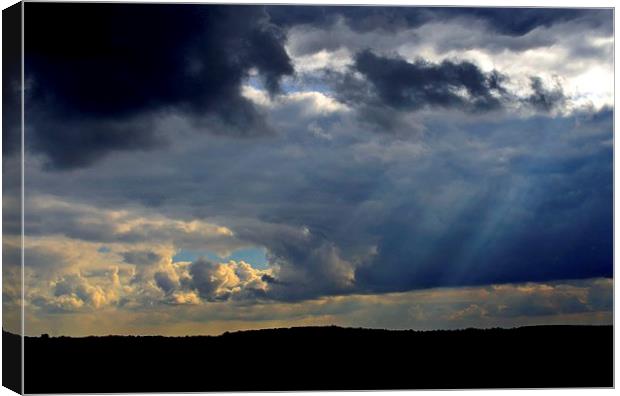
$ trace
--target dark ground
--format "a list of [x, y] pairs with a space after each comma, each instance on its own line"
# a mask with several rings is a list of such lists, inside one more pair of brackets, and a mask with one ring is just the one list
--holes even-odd
[[[506, 329], [415, 332], [325, 327], [313, 327], [237, 332], [215, 337], [132, 337], [119, 336], [75, 338], [57, 337], [27, 337], [25, 341], [25, 389], [26, 393], [105, 392], [291, 390], [321, 390], [461, 388], [613, 387], [613, 328], [609, 326], [538, 326]], [[17, 343], [20, 337], [12, 336]]]

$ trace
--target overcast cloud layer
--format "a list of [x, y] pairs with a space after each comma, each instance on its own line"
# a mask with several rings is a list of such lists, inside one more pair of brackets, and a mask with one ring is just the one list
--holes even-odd
[[[611, 320], [613, 107], [613, 13], [603, 9], [526, 9], [64, 4], [28, 3], [26, 33], [26, 330], [86, 335], [99, 325], [104, 332], [197, 333], [274, 325], [329, 324], [400, 328], [423, 328], [554, 323], [606, 323]], [[5, 217], [5, 263], [18, 266], [19, 220]], [[5, 170], [17, 162], [19, 145], [5, 144]], [[19, 292], [5, 286], [5, 309], [10, 310]], [[19, 203], [4, 199], [5, 212]]]

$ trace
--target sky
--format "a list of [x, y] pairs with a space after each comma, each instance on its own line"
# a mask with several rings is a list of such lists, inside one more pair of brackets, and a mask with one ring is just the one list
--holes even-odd
[[[25, 3], [25, 126], [24, 269], [26, 334], [80, 335], [99, 334], [211, 334], [254, 328], [327, 325], [400, 329], [440, 329], [548, 324], [608, 324], [612, 323], [613, 256], [613, 14], [611, 9], [256, 6]], [[19, 310], [19, 198], [5, 193], [3, 208], [4, 312]], [[19, 176], [19, 124], [3, 137], [4, 190]], [[6, 318], [4, 328], [19, 326]]]

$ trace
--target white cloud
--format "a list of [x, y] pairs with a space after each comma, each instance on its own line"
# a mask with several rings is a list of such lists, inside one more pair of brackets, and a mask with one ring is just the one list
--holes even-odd
[[289, 51], [289, 54], [292, 60], [296, 72], [302, 74], [315, 72], [327, 69], [343, 72], [353, 63], [353, 58], [351, 52], [346, 48], [340, 48], [334, 51], [330, 51], [323, 49], [315, 53], [296, 56], [293, 51]]
[[265, 107], [278, 111], [289, 111], [294, 110], [299, 116], [304, 117], [326, 116], [335, 113], [343, 113], [349, 111], [349, 108], [328, 95], [317, 91], [295, 91], [280, 95], [274, 99], [270, 99], [266, 91], [258, 89], [248, 85], [244, 85], [242, 89], [242, 95], [256, 104]]

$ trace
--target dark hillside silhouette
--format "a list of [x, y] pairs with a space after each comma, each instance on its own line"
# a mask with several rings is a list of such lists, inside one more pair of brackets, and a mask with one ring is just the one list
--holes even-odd
[[25, 391], [29, 393], [106, 392], [292, 390], [419, 389], [428, 388], [613, 387], [613, 328], [609, 326], [538, 326], [507, 329], [440, 331], [397, 331], [328, 327], [311, 327], [234, 332], [212, 337], [154, 337], [118, 336], [74, 338], [64, 337], [27, 337], [25, 341]]

